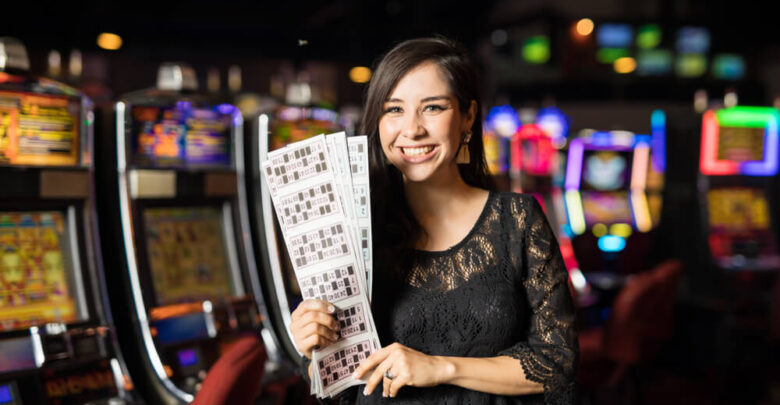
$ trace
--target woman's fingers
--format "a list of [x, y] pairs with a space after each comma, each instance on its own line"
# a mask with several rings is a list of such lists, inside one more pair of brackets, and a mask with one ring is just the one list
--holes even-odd
[[358, 379], [363, 379], [366, 374], [371, 370], [375, 369], [377, 365], [386, 359], [390, 352], [388, 347], [380, 349], [371, 354], [370, 356], [362, 361], [357, 369], [353, 372], [353, 378]]
[[306, 300], [301, 303], [293, 313], [290, 329], [293, 335], [297, 348], [309, 358], [311, 355], [311, 350], [318, 348], [323, 348], [338, 340], [338, 336], [339, 325], [334, 315], [335, 307], [326, 301], [318, 300]]
[[314, 311], [325, 313], [334, 314], [335, 312], [335, 306], [327, 301], [321, 300], [312, 299], [308, 299], [301, 302], [296, 309], [292, 312], [292, 319], [295, 320], [307, 313], [307, 312]]
[[376, 367], [366, 383], [366, 387], [364, 389], [364, 395], [370, 395], [378, 385], [381, 382], [387, 378], [384, 378], [384, 374], [392, 365], [392, 361], [387, 358], [383, 361]]

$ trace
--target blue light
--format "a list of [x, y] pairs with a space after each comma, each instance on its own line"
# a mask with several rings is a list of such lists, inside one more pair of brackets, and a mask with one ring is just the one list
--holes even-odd
[[703, 54], [708, 52], [710, 47], [710, 34], [709, 30], [703, 27], [681, 27], [677, 34], [676, 48], [679, 53], [690, 53]]
[[198, 357], [197, 353], [195, 349], [183, 349], [185, 350], [180, 350], [177, 354], [178, 359], [179, 363], [182, 367], [186, 367], [194, 365], [198, 363]]
[[548, 108], [543, 108], [538, 111], [536, 120], [536, 124], [550, 133], [547, 134], [554, 139], [560, 139], [564, 138], [568, 135], [569, 125], [566, 115], [557, 107], [546, 107]]
[[235, 110], [236, 109], [233, 105], [224, 103], [223, 104], [219, 104], [217, 107], [217, 111], [221, 113], [222, 114], [228, 115], [232, 114]]
[[0, 386], [0, 404], [12, 403], [13, 399], [10, 389], [8, 385], [2, 385], [4, 386]]
[[562, 224], [560, 227], [561, 234], [569, 238], [573, 238], [575, 235], [571, 228], [571, 227], [568, 223], [566, 224]]
[[652, 163], [656, 171], [661, 172], [665, 172], [666, 154], [665, 146], [666, 144], [666, 116], [663, 110], [654, 110], [651, 115], [652, 139]]
[[623, 250], [626, 246], [626, 242], [625, 238], [619, 236], [611, 235], [606, 235], [598, 238], [598, 246], [601, 251], [606, 252], [619, 252]]
[[516, 110], [512, 107], [508, 105], [504, 105], [491, 108], [486, 119], [487, 125], [504, 138], [509, 138], [513, 136], [521, 126], [520, 118]]
[[590, 137], [590, 143], [595, 146], [612, 146], [612, 135], [608, 132], [602, 131], [594, 132]]
[[632, 27], [626, 24], [621, 24], [607, 23], [599, 25], [596, 37], [598, 46], [605, 48], [625, 48], [630, 47], [633, 41], [634, 32]]

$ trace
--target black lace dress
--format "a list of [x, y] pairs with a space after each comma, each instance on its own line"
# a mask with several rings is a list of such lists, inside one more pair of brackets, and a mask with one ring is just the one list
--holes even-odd
[[373, 312], [383, 346], [396, 342], [430, 355], [469, 357], [511, 356], [519, 361], [528, 379], [543, 384], [544, 394], [511, 397], [490, 394], [447, 385], [426, 388], [402, 387], [395, 398], [382, 398], [381, 383], [368, 398], [361, 393], [364, 386], [354, 387], [339, 398], [341, 403], [376, 404], [573, 404], [577, 343], [574, 328], [574, 312], [565, 269], [555, 237], [537, 201], [532, 196], [491, 192], [485, 207], [474, 227], [464, 240], [447, 250], [439, 252], [417, 251], [409, 277], [405, 282], [398, 282], [375, 273]]

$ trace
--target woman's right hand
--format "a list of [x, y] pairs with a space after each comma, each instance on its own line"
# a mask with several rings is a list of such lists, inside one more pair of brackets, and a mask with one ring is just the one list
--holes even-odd
[[297, 349], [310, 359], [312, 350], [324, 348], [333, 343], [338, 339], [338, 334], [339, 326], [335, 316], [335, 307], [327, 301], [311, 299], [308, 299], [301, 302], [293, 312], [290, 327], [294, 340]]

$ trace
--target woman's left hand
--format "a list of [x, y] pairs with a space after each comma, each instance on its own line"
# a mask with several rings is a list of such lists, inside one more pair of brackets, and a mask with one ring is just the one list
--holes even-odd
[[364, 375], [369, 375], [364, 391], [364, 395], [370, 395], [381, 381], [383, 384], [383, 397], [395, 397], [399, 389], [404, 386], [427, 387], [438, 385], [445, 382], [445, 377], [452, 369], [443, 357], [427, 355], [398, 343], [394, 343], [375, 352], [361, 363], [352, 376], [357, 379], [363, 379]]

